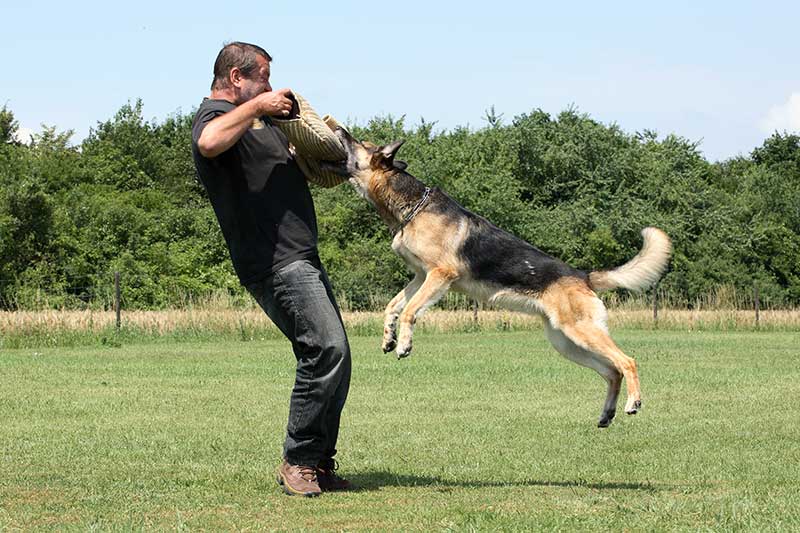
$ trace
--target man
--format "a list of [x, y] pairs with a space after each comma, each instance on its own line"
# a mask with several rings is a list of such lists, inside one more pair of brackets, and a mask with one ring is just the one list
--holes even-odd
[[229, 249], [234, 268], [241, 282], [292, 344], [297, 363], [295, 382], [291, 397], [283, 461], [278, 472], [278, 481], [288, 494], [315, 496], [326, 490], [349, 489], [349, 483], [337, 475], [334, 458], [341, 414], [349, 388], [351, 365], [349, 344], [327, 275], [319, 260], [317, 250], [317, 227], [313, 203], [306, 180], [290, 153], [287, 139], [269, 118], [288, 116], [292, 107], [291, 91], [287, 89], [273, 91], [269, 81], [271, 56], [262, 48], [248, 43], [234, 42], [224, 46], [216, 58], [210, 97], [203, 100], [196, 114], [192, 129], [194, 162], [199, 176], [207, 191]]

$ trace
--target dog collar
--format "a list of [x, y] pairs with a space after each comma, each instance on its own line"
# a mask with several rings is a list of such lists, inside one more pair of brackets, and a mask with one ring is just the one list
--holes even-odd
[[413, 208], [403, 219], [399, 225], [392, 231], [392, 235], [398, 233], [423, 209], [429, 198], [432, 189], [426, 186], [422, 197], [420, 200]]

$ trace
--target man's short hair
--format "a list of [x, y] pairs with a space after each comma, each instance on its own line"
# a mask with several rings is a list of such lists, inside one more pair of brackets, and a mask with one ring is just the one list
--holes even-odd
[[211, 87], [212, 90], [219, 90], [229, 88], [229, 73], [232, 68], [238, 68], [247, 79], [254, 73], [258, 66], [256, 57], [260, 55], [269, 62], [272, 61], [272, 57], [263, 48], [249, 43], [241, 42], [232, 42], [224, 45], [216, 58], [214, 66], [214, 77]]

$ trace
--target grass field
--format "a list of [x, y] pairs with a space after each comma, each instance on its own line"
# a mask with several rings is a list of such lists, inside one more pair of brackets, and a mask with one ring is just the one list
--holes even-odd
[[361, 488], [353, 493], [328, 495], [312, 500], [284, 496], [272, 475], [278, 462], [293, 375], [293, 359], [284, 341], [182, 343], [0, 350], [0, 530], [116, 530], [143, 529], [210, 530], [433, 530], [437, 531], [590, 530], [725, 530], [775, 531], [800, 530], [800, 357], [797, 332], [697, 332], [624, 330], [614, 334], [620, 346], [639, 361], [645, 410], [632, 418], [622, 414], [608, 430], [595, 428], [606, 386], [596, 374], [559, 358], [540, 332], [424, 333], [415, 337], [415, 354], [401, 362], [380, 353], [378, 337], [353, 337], [354, 375], [340, 442], [341, 472]]

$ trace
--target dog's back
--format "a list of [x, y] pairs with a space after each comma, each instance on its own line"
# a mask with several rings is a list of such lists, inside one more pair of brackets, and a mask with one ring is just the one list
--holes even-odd
[[572, 267], [564, 262], [545, 253], [521, 239], [495, 226], [487, 220], [469, 212], [470, 231], [461, 248], [461, 255], [468, 266], [471, 277], [478, 281], [495, 284], [510, 289], [534, 293], [540, 293], [557, 280], [566, 277], [572, 277], [588, 282], [588, 274]]
[[[449, 235], [449, 248], [453, 255], [447, 263], [457, 266], [458, 274], [454, 287], [465, 292], [474, 292], [479, 288], [478, 298], [485, 298], [498, 291], [516, 291], [522, 294], [535, 295], [540, 294], [551, 284], [563, 278], [572, 278], [588, 286], [589, 275], [542, 251], [523, 240], [496, 226], [486, 219], [468, 210], [441, 190], [434, 189], [425, 216], [421, 216], [404, 229], [409, 235], [400, 235], [396, 239], [395, 248], [401, 256], [407, 257], [400, 248], [410, 248], [418, 252], [414, 255], [422, 260], [427, 256], [426, 249], [442, 250], [441, 235]], [[426, 264], [425, 271], [436, 265]], [[425, 242], [426, 236], [436, 242]], [[442, 263], [441, 257], [436, 257], [435, 262]], [[436, 227], [439, 231], [429, 231], [431, 227]], [[407, 179], [416, 179], [406, 173]], [[425, 227], [426, 231], [419, 231], [419, 227]]]

